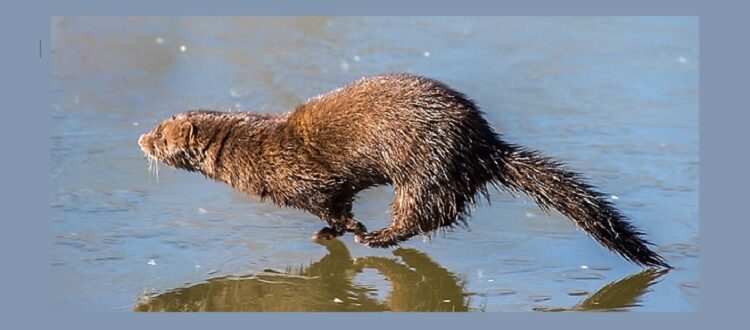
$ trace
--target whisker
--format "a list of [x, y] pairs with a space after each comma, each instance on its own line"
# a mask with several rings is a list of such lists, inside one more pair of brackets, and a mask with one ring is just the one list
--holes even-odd
[[158, 184], [159, 180], [159, 164], [158, 160], [150, 155], [146, 154], [146, 155], [148, 162], [148, 171], [149, 175], [155, 177]]
[[146, 154], [146, 158], [148, 162], [148, 166], [147, 171], [149, 175], [151, 175], [152, 167], [152, 161], [150, 157]]
[[155, 160], [154, 161], [155, 165], [155, 169], [156, 179], [157, 185], [159, 182], [159, 162]]

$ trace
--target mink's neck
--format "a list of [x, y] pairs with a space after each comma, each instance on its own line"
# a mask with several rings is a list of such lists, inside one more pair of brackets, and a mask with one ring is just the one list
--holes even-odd
[[239, 114], [233, 115], [226, 115], [214, 122], [201, 123], [206, 127], [207, 141], [204, 145], [205, 151], [200, 171], [209, 178], [224, 182], [236, 189], [264, 198], [272, 190], [268, 180], [273, 176], [274, 164], [278, 163], [277, 158], [282, 156], [278, 153], [284, 141], [286, 115], [267, 115]]

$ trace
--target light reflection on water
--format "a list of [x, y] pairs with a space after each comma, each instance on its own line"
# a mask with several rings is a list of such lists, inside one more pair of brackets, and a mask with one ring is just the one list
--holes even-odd
[[[52, 22], [52, 183], [52, 305], [59, 310], [207, 309], [254, 310], [466, 310], [478, 311], [591, 310], [591, 299], [605, 302], [606, 309], [645, 311], [695, 311], [698, 293], [698, 51], [697, 18], [310, 18], [54, 18]], [[460, 229], [424, 243], [416, 238], [395, 251], [359, 247], [349, 236], [323, 247], [307, 239], [323, 224], [309, 214], [262, 203], [215, 182], [161, 166], [159, 183], [147, 173], [148, 164], [136, 144], [138, 135], [171, 113], [197, 108], [285, 112], [300, 101], [365, 75], [399, 71], [413, 72], [440, 79], [476, 100], [492, 125], [509, 141], [532, 147], [563, 160], [618, 199], [613, 201], [644, 230], [676, 269], [668, 274], [645, 272], [628, 277], [639, 269], [607, 252], [558, 214], [546, 216], [527, 200], [494, 191], [491, 206], [483, 205], [474, 210], [469, 230]], [[363, 191], [354, 212], [371, 229], [387, 223], [391, 188]], [[307, 294], [305, 302], [292, 303], [283, 296], [291, 291]], [[235, 305], [227, 297], [234, 294], [258, 299], [238, 298]], [[321, 268], [331, 272], [327, 275], [316, 275]], [[422, 270], [411, 261], [426, 265]]]

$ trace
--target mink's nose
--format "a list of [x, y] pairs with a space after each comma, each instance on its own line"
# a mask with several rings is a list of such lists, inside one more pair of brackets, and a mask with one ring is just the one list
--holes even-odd
[[143, 148], [143, 144], [145, 136], [145, 134], [144, 134], [140, 135], [140, 136], [138, 140], [138, 145], [142, 148]]

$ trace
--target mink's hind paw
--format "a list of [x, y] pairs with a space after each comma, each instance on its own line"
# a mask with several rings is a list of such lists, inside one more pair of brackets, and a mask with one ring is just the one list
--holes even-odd
[[393, 232], [390, 228], [383, 229], [371, 232], [366, 232], [355, 234], [355, 241], [358, 243], [363, 244], [369, 247], [378, 248], [385, 248], [395, 246], [400, 242], [404, 240]]

